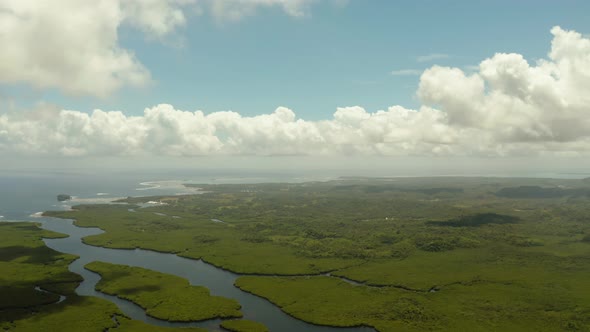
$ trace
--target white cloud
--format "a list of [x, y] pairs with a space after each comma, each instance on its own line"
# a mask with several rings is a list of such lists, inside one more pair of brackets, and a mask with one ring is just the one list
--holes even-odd
[[124, 48], [119, 43], [118, 29], [126, 24], [140, 30], [149, 38], [163, 40], [187, 24], [187, 13], [195, 11], [198, 6], [205, 6], [206, 12], [220, 19], [236, 19], [252, 14], [260, 7], [277, 7], [294, 17], [305, 16], [313, 0], [104, 0], [90, 1], [68, 0], [42, 1], [32, 0], [1, 0], [0, 5], [0, 44], [2, 48], [0, 55], [0, 83], [9, 84], [25, 83], [37, 88], [55, 88], [72, 95], [87, 95], [105, 97], [123, 86], [141, 87], [151, 83], [150, 73], [136, 57], [132, 51]]
[[290, 16], [297, 17], [302, 17], [307, 15], [310, 5], [317, 0], [206, 0], [206, 6], [214, 17], [220, 20], [227, 20], [234, 21], [239, 20], [244, 17], [253, 15], [259, 8], [269, 8], [276, 7], [281, 9]]
[[273, 113], [251, 117], [244, 117], [235, 112], [218, 112], [206, 115], [202, 111], [188, 112], [174, 109], [171, 105], [162, 104], [145, 110], [143, 116], [126, 116], [120, 112], [105, 112], [97, 109], [90, 114], [75, 111], [42, 109], [31, 113], [16, 113], [0, 115], [0, 151], [37, 155], [41, 154], [73, 156], [88, 155], [121, 155], [125, 156], [148, 155], [192, 156], [207, 155], [294, 155], [373, 154], [401, 155], [419, 150], [427, 154], [438, 153], [440, 144], [448, 144], [455, 138], [441, 122], [445, 114], [427, 107], [419, 112], [394, 106], [386, 111], [370, 113], [359, 107], [338, 108], [332, 120], [311, 122], [297, 119], [293, 111], [280, 106]]
[[145, 32], [148, 35], [152, 35], [161, 38], [175, 31], [176, 29], [185, 25], [187, 20], [185, 12], [187, 6], [196, 4], [196, 0], [120, 0], [122, 9], [125, 14], [125, 18], [129, 23]]
[[447, 112], [451, 124], [470, 126], [476, 124], [481, 115], [473, 107], [481, 98], [484, 92], [484, 82], [479, 75], [475, 74], [468, 76], [460, 69], [447, 67], [434, 66], [423, 73], [420, 79], [420, 83], [418, 94], [421, 100], [429, 105], [436, 105], [441, 107]]
[[202, 111], [186, 112], [165, 104], [146, 109], [142, 116], [128, 116], [120, 112], [95, 111], [90, 114], [71, 110], [43, 109], [30, 112], [0, 114], [0, 152], [35, 155], [98, 156], [138, 156], [265, 155], [460, 156], [590, 156], [590, 41], [578, 33], [557, 28], [550, 30], [554, 36], [548, 58], [531, 64], [522, 55], [499, 53], [481, 62], [475, 72], [468, 74], [458, 68], [433, 66], [422, 73], [417, 94], [423, 104], [417, 111], [396, 106], [381, 111], [369, 112], [359, 106], [338, 108], [331, 119], [320, 121], [308, 121], [298, 118], [292, 110], [281, 106], [269, 114], [247, 117], [231, 111], [206, 114]]
[[402, 69], [398, 70], [395, 70], [391, 71], [391, 75], [396, 76], [414, 76], [421, 75], [423, 71], [424, 70], [412, 69]]
[[450, 55], [441, 53], [433, 53], [431, 54], [419, 56], [416, 59], [417, 62], [431, 62], [437, 60], [446, 59], [450, 57]]
[[488, 135], [492, 135], [493, 141], [499, 144], [535, 142], [541, 144], [565, 143], [586, 140], [590, 134], [590, 40], [584, 38], [578, 33], [555, 27], [551, 31], [554, 36], [548, 59], [531, 65], [519, 54], [498, 54], [480, 63], [479, 72], [466, 76], [460, 69], [434, 66], [422, 75], [418, 94], [423, 102], [429, 105], [435, 105], [448, 114], [450, 125], [475, 128]]
[[185, 20], [180, 7], [186, 1], [178, 0], [151, 1], [139, 0], [79, 1], [75, 0], [44, 1], [25, 0], [3, 0], [0, 4], [0, 43], [3, 48], [0, 54], [0, 83], [27, 83], [39, 88], [57, 88], [74, 95], [92, 95], [104, 97], [124, 85], [142, 86], [150, 82], [151, 78], [148, 70], [140, 63], [132, 52], [121, 47], [118, 42], [118, 30], [122, 23], [129, 23], [156, 37], [161, 37], [173, 31], [184, 24]]

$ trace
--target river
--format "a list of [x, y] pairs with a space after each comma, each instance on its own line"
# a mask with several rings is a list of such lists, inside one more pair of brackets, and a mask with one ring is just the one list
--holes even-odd
[[[0, 220], [30, 220], [42, 223], [42, 228], [66, 234], [68, 238], [44, 240], [47, 246], [61, 252], [81, 256], [68, 267], [71, 271], [83, 276], [84, 280], [76, 290], [77, 294], [101, 297], [114, 303], [127, 315], [134, 319], [161, 326], [195, 326], [204, 327], [212, 331], [218, 331], [220, 320], [212, 320], [190, 323], [177, 323], [160, 320], [147, 316], [144, 310], [131, 302], [95, 291], [94, 287], [100, 279], [99, 275], [82, 267], [89, 262], [97, 261], [141, 267], [185, 278], [192, 284], [207, 287], [213, 295], [222, 296], [235, 299], [241, 304], [244, 317], [265, 324], [271, 331], [292, 332], [308, 331], [329, 332], [367, 332], [375, 330], [366, 327], [350, 328], [337, 328], [312, 325], [287, 315], [267, 300], [242, 291], [233, 285], [235, 280], [239, 275], [213, 266], [204, 262], [147, 250], [124, 250], [94, 247], [82, 243], [81, 238], [91, 235], [100, 234], [102, 230], [95, 228], [81, 228], [76, 226], [69, 220], [40, 217], [38, 212], [55, 209], [68, 209], [70, 204], [100, 202], [108, 201], [116, 197], [189, 193], [193, 191], [182, 186], [182, 182], [202, 183], [212, 181], [210, 177], [185, 180], [157, 181], [153, 178], [127, 175], [116, 178], [112, 177], [102, 178], [85, 174], [61, 174], [0, 173]], [[232, 177], [230, 182], [252, 182], [273, 181], [269, 178], [263, 179], [257, 177]], [[55, 196], [59, 193], [69, 194], [76, 197], [72, 202], [58, 203]], [[214, 181], [222, 182], [224, 178], [216, 177]], [[290, 179], [280, 178], [285, 181]]]

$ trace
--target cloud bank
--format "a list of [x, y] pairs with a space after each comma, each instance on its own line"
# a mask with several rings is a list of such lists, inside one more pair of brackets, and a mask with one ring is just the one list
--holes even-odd
[[579, 33], [555, 27], [551, 31], [553, 38], [548, 58], [531, 64], [522, 55], [499, 53], [481, 62], [477, 71], [469, 74], [458, 68], [434, 66], [422, 73], [417, 94], [423, 105], [417, 111], [394, 105], [386, 110], [369, 112], [359, 106], [338, 108], [331, 119], [320, 121], [308, 121], [298, 118], [292, 110], [282, 106], [269, 114], [247, 117], [231, 111], [211, 113], [183, 111], [166, 104], [147, 108], [142, 116], [128, 116], [121, 112], [96, 110], [90, 114], [72, 110], [43, 110], [0, 114], [0, 152], [35, 155], [88, 156], [123, 156], [152, 155], [187, 156], [232, 155], [328, 155], [431, 156], [524, 156], [535, 155], [582, 156], [590, 153], [590, 40]]

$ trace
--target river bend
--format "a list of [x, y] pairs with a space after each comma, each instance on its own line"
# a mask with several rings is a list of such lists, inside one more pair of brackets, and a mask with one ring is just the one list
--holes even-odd
[[237, 300], [242, 306], [241, 310], [245, 318], [264, 323], [271, 331], [290, 332], [375, 332], [372, 328], [365, 327], [345, 328], [339, 328], [313, 325], [289, 316], [267, 300], [243, 291], [234, 286], [234, 282], [240, 275], [216, 267], [202, 261], [180, 257], [176, 255], [139, 249], [131, 250], [105, 248], [92, 246], [82, 243], [81, 238], [88, 236], [103, 233], [99, 228], [84, 228], [75, 226], [71, 220], [67, 220], [51, 218], [43, 218], [42, 228], [70, 235], [66, 238], [54, 239], [44, 239], [45, 244], [52, 249], [65, 253], [81, 256], [69, 266], [69, 270], [81, 275], [85, 279], [76, 290], [77, 294], [85, 296], [94, 296], [106, 299], [114, 303], [129, 317], [159, 326], [178, 327], [199, 326], [218, 332], [220, 320], [216, 319], [199, 322], [182, 323], [161, 320], [148, 316], [142, 308], [129, 301], [96, 291], [95, 286], [100, 279], [98, 274], [84, 269], [84, 265], [93, 261], [100, 261], [116, 264], [121, 264], [140, 267], [185, 278], [193, 285], [203, 286], [209, 289], [212, 295], [221, 296]]

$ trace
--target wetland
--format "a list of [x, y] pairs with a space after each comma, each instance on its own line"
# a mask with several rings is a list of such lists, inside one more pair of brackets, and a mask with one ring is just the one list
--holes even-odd
[[[349, 178], [320, 182], [248, 184], [186, 184], [188, 188], [199, 188], [200, 193], [124, 198], [113, 204], [81, 204], [68, 211], [48, 211], [40, 229], [32, 224], [2, 223], [3, 227], [25, 227], [23, 236], [46, 240], [30, 245], [44, 252], [41, 268], [30, 264], [26, 249], [1, 248], [5, 271], [31, 271], [32, 282], [22, 284], [5, 278], [3, 292], [21, 292], [27, 303], [2, 307], [4, 329], [26, 330], [32, 319], [19, 319], [18, 312], [33, 312], [52, 321], [84, 307], [101, 306], [94, 319], [108, 329], [143, 325], [162, 329], [173, 328], [290, 331], [421, 331], [425, 330], [522, 331], [588, 331], [590, 327], [590, 257], [588, 209], [590, 182], [580, 179], [472, 178]], [[41, 272], [49, 266], [63, 272]], [[55, 309], [78, 300], [64, 310]], [[36, 286], [48, 292], [35, 291]], [[243, 316], [245, 320], [229, 319]]]

